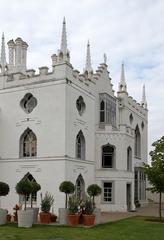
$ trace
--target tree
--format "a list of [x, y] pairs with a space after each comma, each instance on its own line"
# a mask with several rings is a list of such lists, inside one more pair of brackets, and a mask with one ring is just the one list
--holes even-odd
[[142, 169], [147, 176], [148, 179], [152, 187], [148, 188], [147, 190], [152, 192], [159, 193], [159, 216], [160, 220], [162, 219], [161, 208], [161, 197], [163, 192], [164, 194], [164, 136], [162, 137], [151, 145], [155, 148], [150, 153], [151, 158], [152, 162], [151, 166], [147, 164], [144, 164], [143, 168], [142, 166]]
[[60, 184], [59, 189], [60, 191], [65, 193], [66, 194], [65, 207], [67, 210], [68, 195], [69, 194], [70, 194], [74, 193], [75, 189], [75, 187], [73, 183], [69, 181], [64, 181]]
[[32, 193], [32, 185], [30, 181], [26, 180], [22, 180], [18, 182], [16, 186], [16, 192], [19, 194], [23, 195], [25, 199], [25, 209], [26, 211], [26, 207], [27, 195]]
[[91, 184], [93, 185], [89, 185], [87, 189], [87, 192], [90, 197], [92, 197], [93, 201], [93, 205], [95, 208], [95, 201], [94, 200], [95, 196], [97, 196], [101, 194], [101, 188], [96, 184]]
[[36, 194], [41, 188], [40, 184], [36, 183], [38, 182], [33, 181], [32, 183], [31, 181], [32, 186], [31, 195], [31, 209], [33, 206], [33, 194]]

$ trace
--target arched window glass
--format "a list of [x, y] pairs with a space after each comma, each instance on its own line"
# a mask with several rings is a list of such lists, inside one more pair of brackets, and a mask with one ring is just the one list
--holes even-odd
[[20, 103], [20, 105], [24, 111], [28, 114], [32, 112], [33, 110], [37, 105], [37, 100], [31, 93], [27, 93], [23, 98]]
[[127, 150], [127, 171], [131, 171], [132, 169], [132, 151], [131, 147], [128, 147]]
[[82, 115], [85, 110], [86, 106], [84, 100], [82, 96], [81, 96], [77, 99], [76, 103], [76, 107], [79, 113], [79, 115]]
[[115, 150], [114, 147], [108, 144], [108, 145], [103, 146], [102, 149], [102, 167], [105, 168], [113, 168], [114, 166], [114, 154]]
[[83, 134], [82, 131], [80, 131], [77, 136], [76, 139], [76, 158], [83, 159], [85, 159], [85, 139]]
[[138, 125], [137, 125], [135, 129], [135, 156], [137, 157], [141, 157], [141, 137]]
[[105, 104], [103, 100], [100, 102], [100, 122], [103, 123], [105, 122]]
[[37, 140], [36, 136], [31, 129], [27, 128], [29, 129], [26, 129], [24, 133], [22, 135], [20, 139], [20, 157], [35, 157], [37, 154]]
[[110, 126], [116, 127], [116, 99], [106, 93], [100, 93], [99, 106], [99, 115], [100, 115], [99, 117], [100, 123], [107, 124], [112, 125]]

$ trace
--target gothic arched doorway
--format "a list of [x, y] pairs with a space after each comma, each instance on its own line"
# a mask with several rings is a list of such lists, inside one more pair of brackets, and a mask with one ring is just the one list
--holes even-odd
[[76, 188], [76, 196], [79, 201], [86, 199], [85, 198], [85, 183], [83, 178], [81, 174], [80, 174], [77, 179], [76, 182], [75, 186]]

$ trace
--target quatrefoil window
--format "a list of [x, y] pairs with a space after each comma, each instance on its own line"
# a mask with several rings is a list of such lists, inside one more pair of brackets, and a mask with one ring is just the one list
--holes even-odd
[[82, 115], [86, 107], [85, 103], [82, 96], [79, 96], [79, 97], [76, 102], [76, 107], [80, 115]]
[[20, 103], [20, 105], [25, 112], [27, 113], [31, 113], [33, 110], [37, 105], [37, 100], [31, 93], [27, 93], [23, 98]]

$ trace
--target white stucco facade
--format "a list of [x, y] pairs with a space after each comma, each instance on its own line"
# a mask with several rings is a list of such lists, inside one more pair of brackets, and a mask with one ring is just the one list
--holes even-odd
[[[12, 209], [19, 201], [19, 197], [15, 191], [15, 184], [29, 172], [41, 186], [41, 190], [38, 194], [36, 204], [40, 207], [40, 193], [44, 194], [47, 190], [54, 195], [55, 199], [54, 207], [56, 214], [59, 207], [64, 207], [64, 194], [59, 192], [59, 186], [62, 181], [67, 180], [72, 181], [76, 186], [78, 177], [82, 178], [83, 182], [77, 191], [83, 191], [82, 197], [89, 184], [96, 183], [102, 188], [102, 194], [97, 199], [97, 205], [104, 211], [126, 211], [135, 209], [134, 197], [142, 203], [146, 201], [145, 192], [145, 180], [138, 169], [142, 162], [147, 162], [147, 106], [144, 91], [141, 105], [137, 103], [127, 92], [123, 66], [117, 95], [114, 94], [110, 77], [107, 68], [105, 56], [103, 62], [94, 73], [91, 66], [89, 45], [88, 43], [86, 64], [83, 75], [74, 69], [70, 62], [70, 54], [67, 48], [65, 20], [63, 26], [61, 47], [57, 54], [52, 55], [52, 71], [45, 67], [39, 68], [39, 75], [33, 70], [26, 69], [26, 56], [27, 44], [20, 38], [8, 41], [9, 53], [9, 60], [7, 64], [5, 56], [1, 54], [0, 95], [0, 180], [8, 183], [10, 187], [10, 194], [1, 200], [2, 207]], [[29, 129], [35, 136], [35, 150], [26, 150], [27, 144], [22, 136]], [[103, 100], [105, 105], [104, 110], [100, 108]], [[28, 156], [27, 151], [34, 151], [32, 155]], [[77, 99], [81, 104], [78, 110]], [[4, 49], [4, 37], [1, 44]]]

